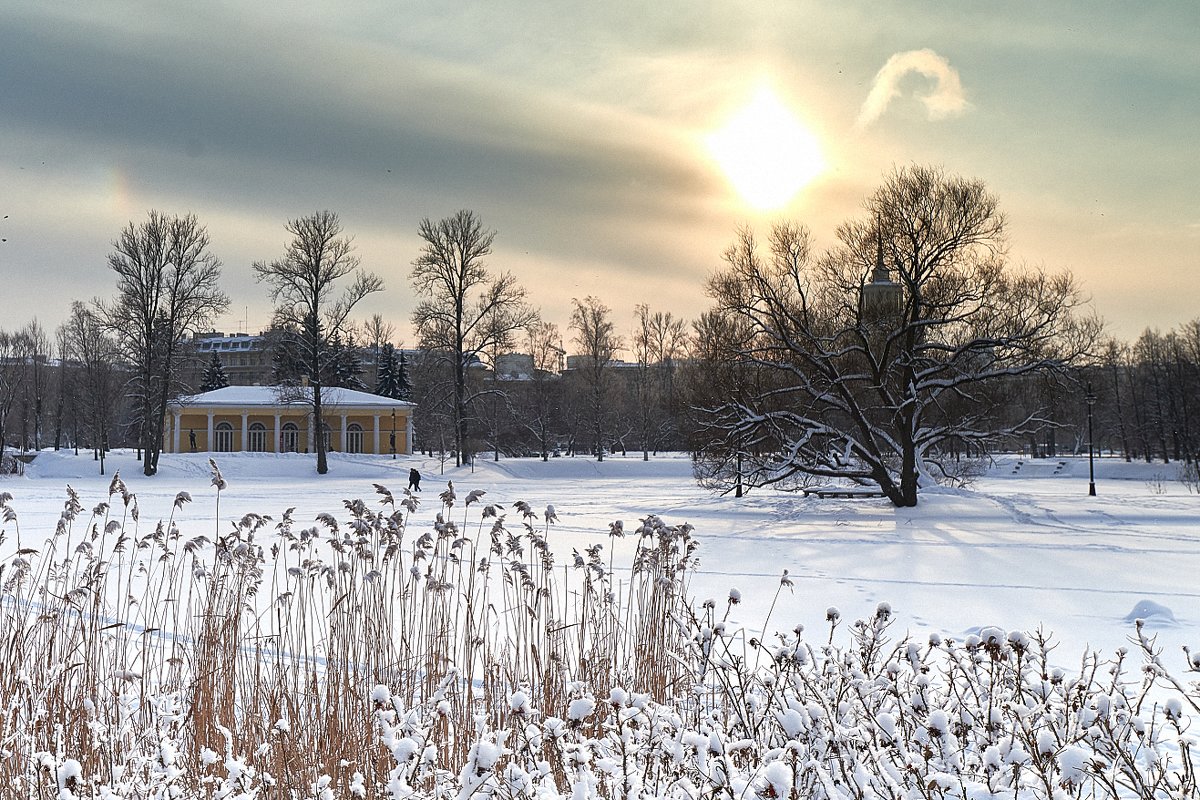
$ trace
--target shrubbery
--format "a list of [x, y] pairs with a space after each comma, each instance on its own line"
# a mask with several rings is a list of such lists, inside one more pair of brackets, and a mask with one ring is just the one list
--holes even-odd
[[[690, 528], [647, 516], [634, 531], [613, 523], [609, 537], [637, 536], [634, 561], [620, 571], [600, 545], [576, 552], [564, 571], [550, 555], [555, 510], [486, 505], [481, 491], [460, 498], [449, 485], [431, 525], [417, 527], [417, 499], [376, 486], [378, 504], [345, 500], [343, 519], [324, 514], [305, 528], [287, 511], [278, 519], [251, 514], [226, 530], [183, 532], [172, 518], [142, 531], [136, 499], [116, 477], [107, 500], [87, 513], [71, 489], [55, 535], [32, 547], [7, 494], [0, 496], [4, 536], [16, 540], [15, 554], [1, 563], [3, 657], [0, 661], [0, 783], [19, 797], [217, 797], [222, 798], [589, 797], [770, 798], [1191, 797], [1197, 794], [1189, 714], [1200, 713], [1198, 687], [1172, 678], [1140, 624], [1134, 634], [1136, 659], [1123, 652], [1109, 662], [1087, 653], [1068, 671], [1045, 636], [989, 629], [961, 640], [892, 638], [890, 607], [847, 624], [830, 608], [827, 629], [814, 638], [799, 628], [759, 641], [729, 622], [737, 591], [721, 602], [693, 602], [687, 590], [697, 544]], [[1184, 670], [1200, 672], [1200, 656], [1189, 655]], [[218, 500], [225, 483], [213, 465]]]

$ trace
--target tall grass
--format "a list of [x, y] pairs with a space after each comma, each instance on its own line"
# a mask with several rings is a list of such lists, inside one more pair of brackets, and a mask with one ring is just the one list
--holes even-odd
[[[342, 520], [326, 513], [304, 528], [288, 509], [277, 519], [252, 513], [214, 536], [181, 532], [173, 517], [192, 497], [178, 494], [171, 517], [147, 532], [139, 520], [137, 501], [117, 475], [106, 500], [87, 513], [71, 487], [55, 533], [38, 548], [21, 546], [0, 568], [3, 596], [0, 696], [6, 698], [0, 734], [0, 785], [31, 788], [47, 782], [46, 766], [61, 756], [75, 759], [89, 782], [184, 780], [188, 785], [229, 776], [229, 758], [245, 757], [240, 780], [290, 788], [315, 785], [322, 775], [347, 788], [356, 773], [377, 778], [383, 766], [371, 689], [380, 684], [409, 709], [433, 703], [439, 764], [465, 762], [480, 715], [493, 727], [506, 727], [515, 712], [508, 700], [517, 690], [535, 695], [540, 708], [566, 710], [569, 684], [624, 684], [660, 694], [678, 680], [682, 668], [667, 658], [639, 659], [638, 652], [659, 655], [682, 642], [657, 612], [679, 602], [693, 545], [688, 531], [652, 521], [642, 530], [637, 565], [620, 596], [612, 575], [596, 552], [558, 571], [547, 543], [555, 518], [552, 507], [543, 517], [522, 501], [509, 510], [480, 502], [483, 492], [471, 492], [461, 502], [449, 484], [431, 526], [409, 532], [418, 499], [376, 486], [376, 504], [346, 499]], [[5, 497], [7, 527], [19, 532], [16, 515]], [[631, 602], [655, 610], [655, 618], [629, 611]], [[213, 463], [217, 505], [225, 481]], [[172, 742], [170, 759], [157, 750], [164, 739]]]
[[[306, 527], [289, 509], [276, 518], [251, 513], [213, 534], [183, 531], [173, 516], [193, 498], [181, 492], [168, 519], [144, 529], [134, 497], [116, 476], [105, 501], [87, 511], [71, 487], [54, 534], [32, 547], [8, 496], [0, 494], [1, 535], [17, 538], [15, 554], [0, 565], [0, 699], [0, 797], [146, 797], [315, 798], [506, 797], [846, 798], [1039, 797], [1193, 797], [1197, 790], [1188, 713], [1200, 713], [1196, 687], [1174, 678], [1139, 625], [1134, 640], [1145, 666], [1134, 676], [1123, 653], [1109, 663], [1087, 654], [1071, 674], [1055, 666], [1047, 637], [989, 630], [963, 641], [890, 639], [890, 608], [848, 625], [830, 608], [828, 634], [812, 644], [800, 628], [760, 641], [729, 622], [740, 595], [696, 604], [688, 597], [697, 544], [690, 527], [648, 516], [631, 532], [614, 522], [608, 537], [636, 536], [632, 562], [621, 568], [602, 544], [576, 550], [567, 565], [553, 561], [555, 510], [487, 504], [478, 490], [461, 498], [449, 483], [430, 522], [418, 524], [418, 499], [377, 485], [372, 501], [345, 500], [341, 515], [321, 514]], [[214, 509], [226, 483], [213, 463]], [[785, 572], [776, 593], [791, 585]]]

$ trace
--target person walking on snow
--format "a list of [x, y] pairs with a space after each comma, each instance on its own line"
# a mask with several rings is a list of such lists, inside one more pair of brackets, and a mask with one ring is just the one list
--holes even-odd
[[409, 481], [408, 490], [420, 492], [420, 484], [421, 476], [419, 472], [416, 468], [411, 468], [409, 474]]

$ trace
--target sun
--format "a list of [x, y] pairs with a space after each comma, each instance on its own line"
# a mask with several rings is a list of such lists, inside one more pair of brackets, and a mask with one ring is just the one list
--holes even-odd
[[762, 212], [783, 207], [800, 191], [824, 171], [826, 165], [818, 139], [768, 86], [762, 86], [753, 98], [719, 129], [706, 137], [706, 143], [711, 154], [745, 202]]

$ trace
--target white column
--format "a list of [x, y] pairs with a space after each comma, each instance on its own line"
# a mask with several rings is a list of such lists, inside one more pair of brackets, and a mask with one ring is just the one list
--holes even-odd
[[181, 411], [177, 410], [173, 413], [173, 425], [174, 427], [172, 441], [172, 452], [176, 453], [180, 452], [181, 441], [180, 437]]
[[307, 448], [307, 452], [315, 454], [315, 440], [313, 431], [315, 426], [315, 415], [311, 414], [306, 414], [307, 428], [306, 438]]
[[374, 445], [373, 454], [380, 455], [380, 415], [376, 413], [373, 417], [374, 423]]
[[413, 455], [413, 420], [411, 410], [410, 408], [406, 420], [406, 455]]
[[347, 451], [346, 441], [347, 433], [347, 415], [343, 413], [340, 417], [340, 424], [341, 428], [340, 433], [340, 449], [343, 453]]
[[242, 414], [241, 437], [240, 451], [245, 452], [249, 450], [248, 445], [248, 411], [243, 411]]
[[277, 412], [274, 416], [274, 452], [278, 453], [281, 448], [281, 414]]
[[213, 436], [214, 432], [213, 417], [213, 413], [210, 409], [207, 413], [207, 427], [206, 450], [212, 451], [213, 447]]

